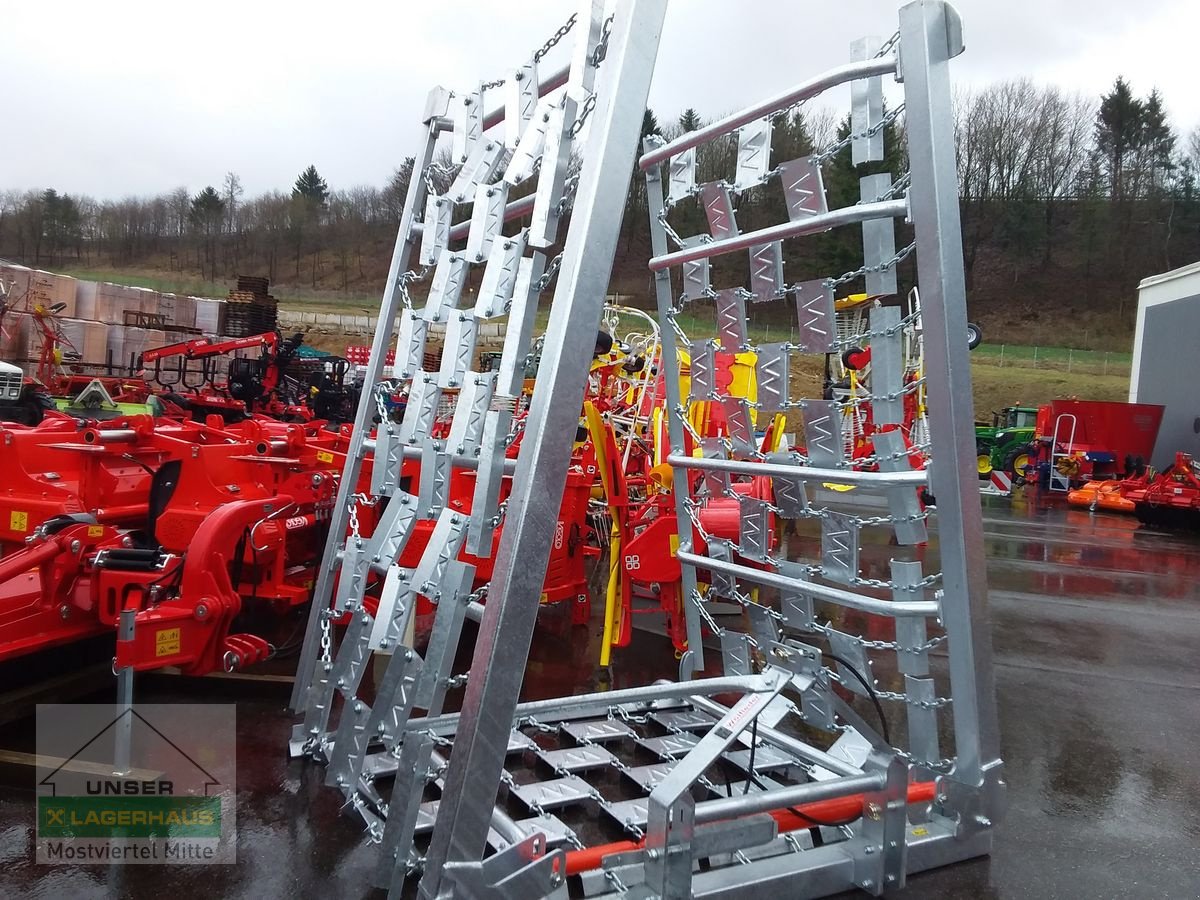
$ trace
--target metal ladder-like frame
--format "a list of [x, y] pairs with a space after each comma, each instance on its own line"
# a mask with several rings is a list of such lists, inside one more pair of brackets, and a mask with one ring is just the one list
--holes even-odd
[[[1058, 465], [1060, 461], [1073, 458], [1075, 437], [1077, 426], [1077, 419], [1074, 414], [1064, 413], [1056, 417], [1050, 446], [1048, 479], [1049, 489], [1054, 492], [1067, 493], [1071, 488], [1071, 479], [1070, 475], [1059, 470]], [[1061, 439], [1062, 429], [1067, 423], [1068, 418], [1070, 427], [1069, 436], [1064, 443]], [[1066, 450], [1059, 451], [1060, 446], [1064, 446]]]
[[[547, 553], [609, 268], [624, 196], [664, 10], [663, 0], [619, 2], [589, 142], [545, 347], [486, 606], [474, 604], [458, 553], [463, 525], [440, 513], [431, 556], [413, 572], [390, 572], [375, 621], [339, 589], [335, 604], [354, 617], [336, 657], [322, 663], [321, 601], [332, 599], [331, 578], [323, 572], [295, 704], [307, 714], [292, 746], [328, 760], [329, 774], [383, 845], [379, 881], [398, 892], [407, 876], [421, 873], [421, 897], [566, 898], [567, 846], [580, 844], [569, 813], [596, 808], [639, 843], [614, 847], [598, 866], [583, 865], [578, 882], [586, 896], [723, 896], [773, 888], [790, 897], [814, 897], [858, 887], [875, 894], [902, 885], [908, 873], [986, 853], [1003, 804], [974, 448], [950, 98], [949, 61], [962, 50], [959, 16], [943, 0], [918, 0], [901, 8], [899, 33], [886, 43], [859, 41], [852, 62], [668, 144], [652, 144], [639, 162], [647, 177], [672, 453], [689, 644], [678, 683], [517, 704]], [[892, 217], [908, 215], [915, 226], [930, 432], [931, 465], [916, 469], [903, 439], [902, 318], [894, 307], [873, 308], [867, 320], [872, 362], [865, 399], [878, 426], [871, 461], [850, 466], [836, 425], [844, 411], [835, 401], [792, 399], [787, 364], [792, 354], [834, 352], [833, 280], [789, 286], [782, 281], [782, 241], [845, 225], [862, 225], [868, 291], [895, 292]], [[677, 373], [672, 266], [717, 303], [720, 345], [750, 349], [747, 300], [796, 302], [800, 342], [757, 347], [758, 409], [692, 377], [695, 397], [720, 404], [728, 424], [724, 438], [690, 455]], [[770, 116], [841, 83], [852, 85], [854, 161], [879, 159], [884, 127], [881, 78], [892, 73], [904, 84], [912, 184], [864, 178], [860, 205], [827, 210], [817, 159], [769, 168]], [[431, 650], [423, 663], [407, 648], [392, 654], [373, 712], [353, 693], [373, 640], [399, 640], [415, 592], [440, 596], [431, 646], [446, 640], [441, 622], [472, 614], [481, 621], [462, 714], [441, 715], [439, 689], [448, 674]], [[690, 193], [688, 154], [706, 141], [738, 130], [738, 171], [731, 182], [698, 187], [711, 231], [669, 253], [664, 163], [674, 199]], [[736, 479], [768, 477], [772, 500], [745, 494], [738, 541], [691, 540], [706, 498], [733, 494]], [[781, 178], [790, 221], [749, 234], [737, 233], [731, 195], [769, 185]], [[756, 448], [751, 412], [803, 411], [805, 451], [767, 455]], [[820, 523], [817, 560], [776, 559], [767, 528], [773, 515]], [[899, 548], [887, 580], [867, 578], [860, 566], [860, 535], [870, 528], [889, 528]], [[751, 254], [751, 285], [714, 291], [703, 269], [708, 258], [743, 249]], [[941, 574], [925, 575], [918, 553], [928, 534], [918, 489], [936, 494]], [[864, 699], [903, 707], [906, 736], [892, 740], [861, 711]], [[329, 562], [353, 585], [361, 572], [353, 542], [335, 526]], [[805, 803], [848, 803], [858, 814], [826, 825], [805, 818]], [[710, 596], [741, 606], [750, 629], [723, 627], [708, 609]], [[422, 456], [422, 478], [460, 460], [436, 443], [409, 450]], [[720, 637], [722, 675], [702, 678], [705, 630]], [[395, 488], [387, 507], [437, 508], [438, 479], [405, 505]], [[615, 770], [642, 795], [618, 801], [598, 774]], [[398, 307], [387, 303], [408, 263], [399, 246], [380, 322], [390, 323]], [[712, 778], [733, 769], [745, 775], [741, 793], [721, 792]], [[400, 241], [411, 241], [420, 187], [410, 191]], [[513, 777], [522, 762], [555, 772], [553, 779]], [[854, 486], [850, 502], [832, 502], [823, 484]], [[339, 507], [347, 510], [358, 472], [350, 463]], [[390, 336], [377, 335], [372, 356], [375, 379]], [[942, 724], [952, 725], [954, 751], [942, 758]], [[339, 692], [343, 711], [335, 732], [327, 726]], [[702, 340], [689, 348], [703, 360], [716, 344]], [[797, 738], [797, 719], [824, 740]], [[631, 753], [655, 755], [660, 763], [639, 766]], [[877, 499], [869, 516], [856, 500], [865, 494]], [[534, 814], [518, 822], [510, 814], [516, 806]], [[360, 407], [359, 441], [371, 416]], [[933, 788], [915, 797], [910, 780]], [[945, 646], [944, 667], [929, 651]], [[437, 218], [427, 205], [423, 232]], [[432, 835], [423, 853], [413, 838]], [[393, 777], [389, 798], [376, 788]]]
[[[665, 10], [665, 0], [619, 0], [607, 17], [603, 0], [580, 0], [577, 12], [530, 60], [501, 80], [460, 96], [439, 88], [430, 94], [362, 393], [291, 700], [303, 721], [294, 727], [290, 752], [319, 760], [383, 849], [377, 882], [399, 891], [406, 877], [425, 869], [422, 892], [437, 895], [452, 861], [480, 861], [493, 824], [510, 844], [528, 833], [492, 809], [493, 798], [454, 785], [498, 781], [505, 748], [495, 757], [488, 717], [471, 727], [448, 768], [425, 735], [407, 730], [414, 709], [436, 716], [441, 710], [465, 618], [481, 622], [472, 671], [509, 676], [468, 679], [462, 721], [471, 722], [485, 710], [515, 706], [588, 374], [576, 361], [591, 358]], [[558, 274], [539, 378], [526, 417], [521, 451], [515, 461], [507, 458], [540, 294]], [[444, 782], [444, 791], [428, 865], [422, 866], [413, 846], [422, 792], [430, 781]], [[498, 372], [475, 371], [475, 338], [481, 321], [507, 319]], [[459, 560], [460, 552], [489, 557], [500, 521], [504, 526], [485, 609], [472, 589], [474, 567]], [[436, 603], [433, 630], [423, 658], [410, 644], [417, 595]], [[450, 479], [456, 468], [477, 472], [471, 509], [461, 512], [447, 503]], [[417, 521], [434, 522], [428, 544], [413, 570], [397, 563]], [[407, 389], [408, 404], [401, 424], [380, 414], [380, 390]], [[444, 326], [446, 346], [437, 372], [422, 369], [427, 335]], [[386, 664], [373, 704], [360, 700], [359, 688], [375, 654]], [[570, 64], [538, 77], [543, 56], [570, 34]], [[474, 308], [461, 307], [470, 268], [480, 264], [484, 271]], [[450, 395], [455, 401], [448, 437], [435, 437], [434, 416]], [[402, 488], [401, 465], [419, 459], [420, 474], [414, 494]], [[416, 309], [408, 288], [431, 274], [426, 304]], [[561, 254], [550, 260], [565, 213], [575, 208]], [[452, 169], [438, 165], [439, 137], [450, 134]], [[376, 613], [365, 602], [368, 584], [382, 582]], [[392, 379], [384, 380], [384, 358], [394, 339], [396, 350]], [[344, 616], [349, 622], [336, 649], [331, 622]], [[358, 521], [369, 508], [379, 519], [367, 535]], [[453, 225], [455, 208], [471, 207], [470, 220]], [[503, 87], [504, 103], [487, 108], [495, 87]], [[513, 486], [504, 504], [498, 503], [505, 478]], [[510, 201], [528, 182], [537, 189]], [[376, 788], [392, 780], [391, 796]], [[362, 479], [371, 463], [369, 490]], [[460, 866], [459, 882], [472, 876]], [[529, 216], [528, 227], [511, 226]]]

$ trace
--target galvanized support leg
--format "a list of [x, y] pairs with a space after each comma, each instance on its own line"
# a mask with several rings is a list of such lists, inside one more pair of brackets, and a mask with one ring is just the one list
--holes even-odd
[[949, 656], [957, 762], [952, 777], [976, 788], [984, 784], [985, 770], [996, 766], [999, 756], [998, 728], [992, 673], [992, 651], [987, 612], [982, 520], [975, 463], [974, 418], [967, 333], [964, 270], [954, 148], [949, 61], [963, 51], [961, 22], [955, 9], [942, 0], [916, 0], [900, 10], [900, 44], [912, 177], [911, 205], [916, 235], [925, 347], [928, 406], [933, 427], [931, 489], [936, 498], [943, 573], [942, 618], [950, 637]]
[[420, 891], [424, 898], [442, 897], [442, 866], [448, 862], [481, 860], [540, 598], [540, 591], [587, 378], [586, 360], [591, 358], [613, 259], [666, 6], [665, 0], [621, 0], [617, 7], [596, 107], [589, 125], [593, 130], [581, 172], [572, 224], [566, 243], [541, 364], [542, 376], [535, 387], [492, 583], [471, 668], [476, 675], [468, 684], [459, 729], [460, 739], [452, 755]]
[[[702, 617], [692, 598], [698, 593], [695, 567], [682, 563], [680, 588], [687, 630], [690, 671], [703, 670], [705, 664], [702, 637]], [[682, 401], [679, 380], [673, 376], [664, 379], [667, 405], [668, 436], [673, 452], [684, 453], [685, 432], [682, 417]], [[674, 302], [670, 269], [662, 269], [654, 273], [656, 300], [660, 320], [666, 322], [672, 313]], [[660, 166], [648, 171], [646, 184], [648, 210], [652, 223], [664, 210], [664, 200]], [[673, 467], [672, 482], [677, 521], [688, 522], [686, 503], [689, 498], [688, 471]], [[680, 367], [676, 335], [673, 328], [663, 327], [661, 331], [661, 365], [666, 373], [678, 372]], [[651, 228], [652, 252], [657, 256], [667, 252], [665, 231], [660, 228]]]
[[[119, 718], [114, 740], [114, 775], [123, 776], [131, 771], [131, 761], [133, 688], [134, 668], [125, 666], [117, 672], [117, 708]], [[136, 609], [122, 609], [119, 616], [118, 639], [123, 642], [131, 642], [134, 637]]]

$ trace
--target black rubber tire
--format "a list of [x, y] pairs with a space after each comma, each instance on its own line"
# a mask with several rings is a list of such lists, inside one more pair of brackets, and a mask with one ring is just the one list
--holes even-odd
[[967, 331], [968, 349], [973, 350], [977, 348], [982, 341], [983, 334], [981, 328], [977, 324], [968, 322]]
[[1027, 471], [1016, 471], [1016, 462], [1022, 455], [1027, 456], [1031, 462], [1036, 461], [1038, 447], [1034, 444], [1030, 443], [1015, 448], [1006, 455], [1003, 465], [1003, 470], [1011, 476], [1014, 485], [1026, 483], [1027, 477]]

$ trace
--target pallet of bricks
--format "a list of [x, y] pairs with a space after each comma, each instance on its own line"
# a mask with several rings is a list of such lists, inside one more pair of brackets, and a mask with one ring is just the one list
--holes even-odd
[[265, 277], [238, 276], [237, 289], [229, 291], [225, 312], [225, 334], [234, 337], [250, 336], [277, 330], [278, 316], [278, 301], [269, 292], [269, 279]]

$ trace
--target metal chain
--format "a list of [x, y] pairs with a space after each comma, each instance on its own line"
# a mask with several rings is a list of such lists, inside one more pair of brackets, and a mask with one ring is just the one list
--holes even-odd
[[720, 637], [726, 633], [726, 629], [719, 625], [712, 616], [705, 608], [703, 604], [703, 600], [698, 591], [693, 591], [690, 595], [689, 599], [695, 604], [702, 618], [715, 636]]
[[568, 136], [573, 139], [578, 135], [596, 105], [596, 93], [590, 93], [582, 105], [582, 106], [579, 114], [568, 130]]
[[892, 50], [897, 44], [900, 38], [900, 34], [898, 30], [881, 46], [874, 56], [874, 58], [880, 58]]
[[[835, 288], [869, 273], [883, 272], [888, 270], [902, 262], [915, 251], [916, 245], [914, 241], [894, 254], [890, 259], [874, 266], [864, 266], [827, 281], [830, 286]], [[785, 290], [795, 290], [799, 285], [790, 285]], [[919, 312], [912, 315], [919, 316]], [[900, 323], [904, 325], [904, 320]]]
[[615, 891], [619, 894], [624, 894], [628, 893], [629, 889], [623, 882], [618, 875], [615, 870], [609, 869], [605, 869], [603, 873], [606, 880], [612, 884]]
[[455, 168], [450, 166], [443, 166], [437, 163], [431, 162], [423, 169], [422, 177], [425, 182], [430, 193], [441, 195], [442, 191], [433, 179], [435, 174], [451, 181], [456, 175]]
[[321, 613], [320, 659], [323, 664], [327, 665], [331, 663], [332, 638], [331, 633], [331, 610], [326, 609]]
[[953, 770], [957, 762], [957, 758], [945, 758], [934, 762], [921, 759], [899, 748], [894, 748], [897, 756], [908, 762], [912, 765], [921, 767], [938, 773], [945, 774]]
[[561, 252], [551, 260], [543, 274], [535, 284], [534, 287], [535, 293], [540, 294], [545, 291], [550, 284], [562, 263], [563, 255]]
[[669, 223], [666, 210], [665, 209], [657, 215], [658, 222], [662, 226], [667, 237], [678, 249], [683, 249], [685, 246], [683, 239]]
[[501, 86], [505, 84], [506, 80], [503, 76], [494, 80], [482, 83], [480, 86], [480, 91], [481, 93]]
[[558, 28], [545, 42], [542, 47], [533, 54], [533, 62], [537, 63], [543, 58], [570, 32], [577, 22], [577, 14], [572, 13], [565, 23]]
[[612, 24], [616, 14], [608, 16], [603, 24], [600, 39], [591, 57], [591, 65], [597, 69], [606, 57], [609, 42], [611, 35]]
[[952, 699], [947, 697], [936, 697], [930, 700], [919, 700], [911, 698], [905, 693], [877, 690], [876, 695], [879, 699], [897, 702], [903, 702], [911, 706], [926, 709], [939, 709], [952, 704]]
[[[875, 198], [873, 202], [882, 202], [893, 198], [900, 194], [905, 193], [911, 184], [911, 170], [900, 176], [890, 187], [879, 196]], [[860, 205], [866, 201], [861, 200], [855, 205]]]
[[409, 270], [397, 277], [396, 289], [400, 294], [402, 301], [407, 309], [411, 310], [413, 307], [408, 285], [420, 282], [424, 280], [433, 268], [425, 265], [416, 270]]
[[904, 112], [905, 104], [901, 103], [887, 113], [876, 123], [863, 132], [848, 134], [823, 151], [812, 155], [811, 160], [817, 165], [822, 164], [838, 154], [849, 146], [856, 140], [871, 138], [889, 126]]

